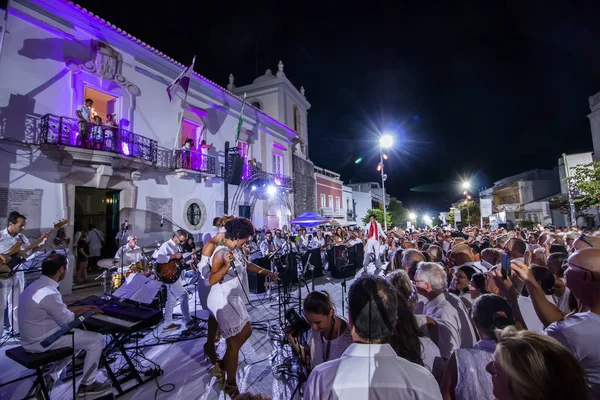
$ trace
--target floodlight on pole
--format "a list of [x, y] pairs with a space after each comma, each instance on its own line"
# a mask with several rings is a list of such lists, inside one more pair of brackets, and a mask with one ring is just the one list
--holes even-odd
[[380, 137], [380, 146], [383, 148], [390, 148], [393, 144], [393, 138], [391, 135], [385, 134], [384, 135]]
[[[387, 176], [384, 173], [384, 166], [383, 161], [384, 159], [383, 149], [392, 147], [393, 143], [393, 137], [390, 135], [385, 133], [380, 137], [379, 142], [380, 162], [378, 166], [377, 170], [381, 172], [382, 182], [382, 190], [383, 210], [384, 228], [387, 232], [386, 204], [385, 183], [384, 183]], [[386, 155], [385, 159], [387, 159]]]
[[464, 181], [462, 184], [463, 189], [467, 189], [467, 191], [470, 187], [470, 182], [468, 181]]

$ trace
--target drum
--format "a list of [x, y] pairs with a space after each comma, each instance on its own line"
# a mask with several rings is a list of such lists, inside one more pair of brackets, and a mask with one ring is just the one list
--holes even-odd
[[147, 269], [148, 266], [146, 261], [144, 260], [140, 260], [140, 261], [136, 263], [131, 265], [131, 269], [129, 273], [129, 274], [134, 273], [143, 273], [148, 270]]
[[124, 275], [118, 273], [114, 273], [112, 277], [112, 290], [114, 291], [118, 289], [123, 283], [125, 279], [124, 280]]

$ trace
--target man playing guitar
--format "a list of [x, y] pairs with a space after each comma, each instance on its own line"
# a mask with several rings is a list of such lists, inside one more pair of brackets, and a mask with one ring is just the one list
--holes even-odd
[[[167, 299], [165, 307], [164, 326], [163, 331], [170, 331], [179, 329], [182, 325], [173, 323], [173, 309], [176, 301], [180, 298], [181, 311], [183, 315], [186, 325], [192, 324], [192, 320], [189, 311], [188, 293], [183, 286], [180, 276], [173, 284], [166, 284], [167, 288]], [[181, 246], [186, 241], [187, 237], [186, 231], [179, 230], [174, 233], [173, 237], [161, 245], [157, 252], [157, 263], [161, 264], [166, 263], [172, 260], [181, 260], [183, 257]]]
[[[12, 324], [12, 328], [15, 333], [19, 332], [18, 318], [17, 313], [19, 302], [19, 297], [24, 288], [24, 271], [18, 271], [6, 279], [0, 279], [0, 329], [4, 329], [4, 317], [7, 306], [9, 310], [8, 317]], [[22, 243], [21, 249], [29, 246], [29, 239], [21, 232], [25, 229], [26, 223], [26, 217], [18, 212], [14, 211], [9, 214], [7, 228], [0, 232], [0, 258], [3, 263], [9, 262], [11, 257], [5, 254], [18, 242]], [[48, 233], [45, 233], [40, 239], [40, 244], [31, 250], [32, 253], [37, 251], [40, 247], [44, 245], [48, 237]]]

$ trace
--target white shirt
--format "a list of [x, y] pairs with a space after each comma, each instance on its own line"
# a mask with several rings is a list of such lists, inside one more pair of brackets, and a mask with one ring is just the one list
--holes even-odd
[[423, 367], [397, 356], [390, 344], [362, 344], [354, 343], [343, 353], [342, 357], [319, 365], [311, 372], [305, 385], [304, 400], [320, 399], [335, 400], [339, 399], [348, 400], [355, 400], [374, 399], [381, 400], [414, 399], [425, 400], [442, 399], [439, 387], [432, 374]]
[[98, 249], [102, 248], [102, 242], [104, 239], [104, 235], [101, 231], [96, 228], [93, 228], [88, 234], [88, 241], [90, 249]]
[[421, 354], [424, 366], [433, 374], [436, 381], [440, 381], [443, 375], [444, 369], [444, 364], [438, 347], [430, 338], [426, 337], [418, 337], [421, 344]]
[[3, 254], [7, 252], [19, 241], [23, 243], [21, 247], [22, 249], [30, 244], [26, 236], [21, 233], [17, 234], [15, 237], [11, 236], [8, 232], [8, 228], [4, 228], [0, 233], [0, 254]]
[[128, 237], [132, 235], [131, 231], [127, 230], [125, 231], [119, 230], [115, 236], [115, 239], [119, 244], [121, 246], [127, 245]]
[[306, 251], [309, 245], [309, 240], [308, 236], [298, 236], [298, 246], [300, 251], [302, 252]]
[[181, 252], [181, 248], [172, 240], [174, 239], [170, 239], [163, 243], [159, 248], [156, 253], [156, 261], [160, 264], [169, 262], [170, 255], [173, 255]]
[[262, 254], [263, 258], [271, 254], [276, 250], [276, 246], [274, 240], [270, 242], [268, 242], [265, 238], [260, 244], [260, 250]]
[[75, 317], [74, 313], [68, 310], [58, 289], [59, 283], [46, 276], [43, 275], [28, 286], [21, 294], [19, 298], [18, 319], [21, 339], [20, 344], [25, 347], [32, 344], [36, 344], [60, 328], [73, 321]]
[[[461, 324], [461, 328], [460, 332], [461, 336], [461, 348], [472, 348], [478, 341], [474, 327], [471, 319], [471, 315], [469, 310], [466, 306], [464, 301], [456, 295], [446, 292], [445, 295], [447, 301], [454, 307], [458, 314]], [[470, 294], [468, 298], [470, 299]]]
[[592, 397], [596, 399], [600, 398], [600, 347], [598, 344], [598, 332], [600, 332], [600, 315], [590, 312], [584, 312], [582, 313], [577, 313], [561, 321], [553, 323], [547, 327], [544, 333], [552, 337], [557, 340], [573, 353], [573, 355], [578, 359], [585, 371], [588, 377], [588, 384]]
[[323, 237], [319, 238], [316, 236], [314, 236], [310, 244], [310, 247], [313, 249], [319, 248], [324, 246], [325, 244], [325, 238]]
[[369, 239], [375, 239], [375, 230], [377, 230], [378, 234], [378, 238], [376, 239], [384, 238], [382, 239], [387, 239], [387, 237], [384, 232], [379, 222], [375, 222], [374, 229], [372, 236], [369, 236], [371, 233], [370, 229], [373, 224], [374, 223], [370, 222], [365, 226], [364, 231], [364, 233], [368, 240]]
[[129, 266], [138, 262], [142, 260], [142, 255], [141, 248], [137, 245], [132, 249], [128, 244], [119, 248], [114, 257], [118, 262], [120, 266], [122, 254], [123, 256], [123, 266]]
[[82, 115], [84, 120], [88, 122], [90, 121], [91, 110], [85, 105], [80, 105], [77, 109]]
[[424, 314], [433, 319], [438, 323], [438, 333], [439, 331], [438, 345], [441, 354], [443, 358], [448, 359], [454, 350], [461, 347], [461, 322], [457, 311], [446, 299], [444, 293], [440, 293], [436, 298], [424, 305]]

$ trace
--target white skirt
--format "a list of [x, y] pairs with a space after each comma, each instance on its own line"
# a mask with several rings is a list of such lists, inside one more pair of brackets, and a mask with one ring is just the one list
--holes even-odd
[[242, 297], [242, 288], [237, 278], [233, 278], [221, 283], [217, 283], [210, 288], [207, 301], [209, 310], [217, 320], [222, 337], [226, 339], [234, 336], [240, 333], [246, 324], [250, 321], [248, 313]]

